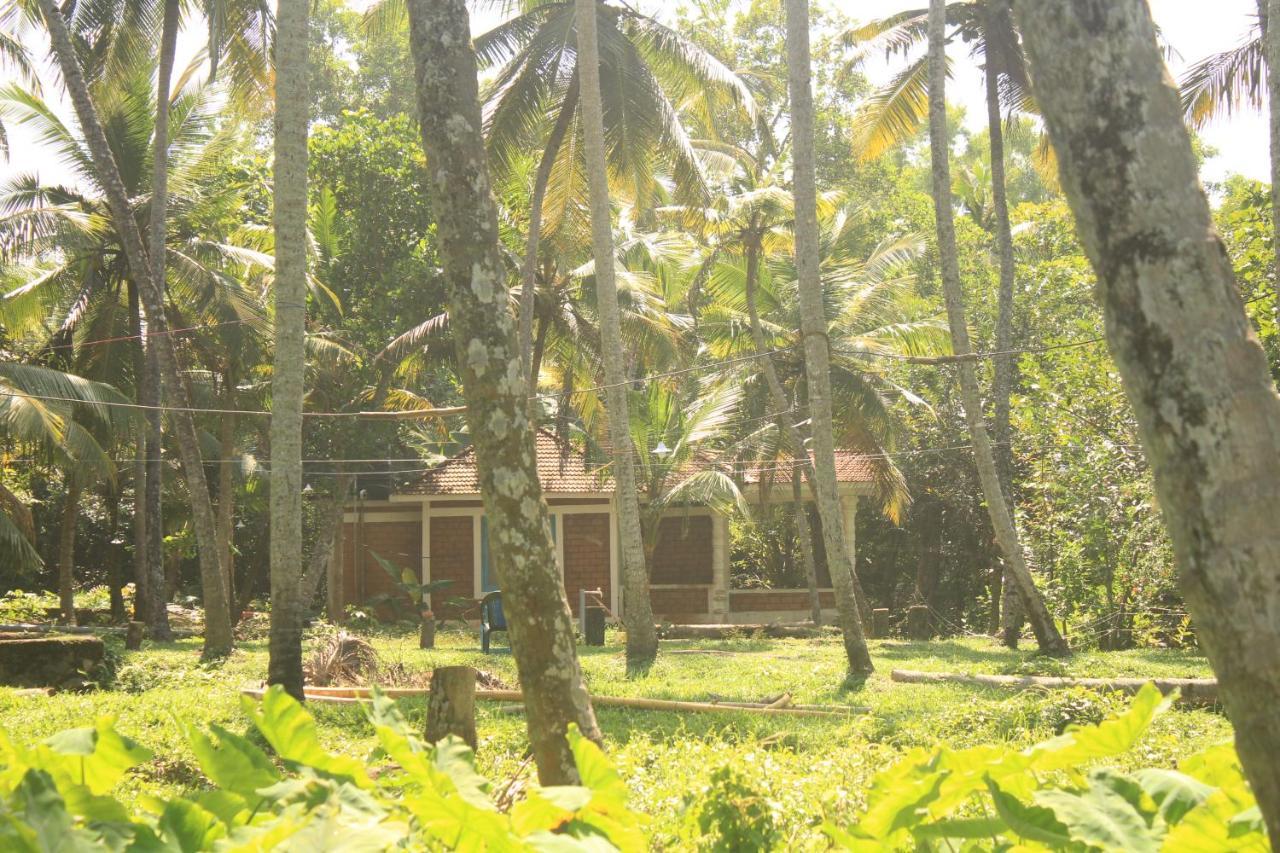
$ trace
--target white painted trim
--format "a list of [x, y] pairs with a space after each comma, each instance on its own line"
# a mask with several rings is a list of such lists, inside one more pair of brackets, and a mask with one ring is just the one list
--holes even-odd
[[606, 514], [611, 512], [611, 506], [606, 504], [595, 504], [593, 505], [569, 505], [548, 507], [550, 511], [555, 514]]
[[482, 549], [481, 544], [482, 528], [481, 521], [482, 513], [476, 512], [473, 517], [473, 598], [478, 599], [482, 597]]
[[[413, 522], [421, 520], [421, 511], [414, 513], [378, 513], [374, 514], [364, 513], [363, 524], [378, 523]], [[359, 519], [359, 513], [344, 513], [343, 523], [356, 523]]]
[[421, 503], [419, 514], [421, 522], [421, 567], [420, 574], [422, 584], [430, 583], [431, 578], [430, 559], [430, 499], [424, 499]]
[[[771, 588], [767, 589], [757, 588], [751, 589], [730, 589], [731, 595], [748, 595], [763, 594], [788, 593], [808, 593], [808, 588]], [[818, 593], [829, 592], [834, 592], [834, 588], [830, 587], [818, 588]]]
[[433, 506], [431, 513], [432, 517], [445, 517], [478, 516], [483, 515], [483, 507], [455, 507]]
[[606, 507], [609, 518], [608, 523], [610, 534], [610, 591], [611, 595], [610, 608], [615, 614], [622, 615], [621, 605], [620, 562], [620, 550], [619, 519], [617, 511], [616, 501], [612, 500]]
[[669, 590], [692, 589], [703, 589], [708, 590], [713, 588], [713, 584], [707, 583], [691, 583], [687, 584], [650, 584], [650, 590]]

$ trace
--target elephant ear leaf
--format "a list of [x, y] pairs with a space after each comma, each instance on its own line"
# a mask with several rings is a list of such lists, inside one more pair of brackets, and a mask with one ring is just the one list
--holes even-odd
[[1055, 770], [1075, 767], [1092, 760], [1122, 754], [1133, 748], [1157, 715], [1168, 709], [1177, 696], [1173, 694], [1165, 698], [1153, 684], [1149, 683], [1141, 688], [1127, 711], [1094, 725], [1072, 728], [1062, 735], [1039, 744], [1029, 751], [1033, 770]]

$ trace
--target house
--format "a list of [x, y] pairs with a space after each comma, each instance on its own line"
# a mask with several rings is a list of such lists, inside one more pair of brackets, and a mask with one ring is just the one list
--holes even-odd
[[[449, 588], [433, 593], [433, 608], [438, 614], [456, 610], [461, 599], [469, 604], [499, 585], [490, 567], [487, 522], [480, 497], [474, 449], [468, 449], [378, 499], [364, 497], [348, 505], [343, 519], [341, 562], [335, 562], [329, 585], [331, 613], [397, 590], [394, 583], [369, 555], [371, 551], [400, 567], [419, 567], [423, 581], [451, 580]], [[651, 599], [656, 620], [677, 623], [754, 623], [808, 619], [808, 590], [731, 589], [728, 519], [702, 506], [675, 509], [661, 520], [658, 543], [651, 560]], [[581, 452], [541, 429], [536, 436], [538, 472], [550, 512], [557, 559], [571, 607], [577, 611], [580, 590], [600, 590], [612, 613], [622, 613], [614, 484]], [[839, 450], [836, 463], [847, 539], [853, 550], [857, 501], [872, 492], [872, 475], [865, 458]], [[767, 488], [759, 472], [743, 472], [744, 491], [749, 500], [790, 500], [790, 488]], [[823, 608], [834, 617], [834, 597], [824, 565], [819, 567]], [[474, 617], [475, 609], [467, 606], [462, 614]]]

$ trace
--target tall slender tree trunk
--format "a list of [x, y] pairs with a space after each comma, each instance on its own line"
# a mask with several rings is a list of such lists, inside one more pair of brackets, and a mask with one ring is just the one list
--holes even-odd
[[[235, 608], [236, 594], [234, 554], [235, 464], [234, 460], [237, 419], [235, 415], [223, 415], [219, 422], [219, 445], [217, 495], [217, 525], [219, 546], [221, 550], [229, 601], [232, 605], [231, 620], [233, 625], [239, 621], [239, 610]], [[224, 372], [223, 408], [230, 410], [235, 407], [234, 381]]]
[[757, 362], [765, 377], [772, 405], [777, 412], [776, 423], [792, 454], [792, 479], [794, 515], [809, 591], [812, 620], [817, 627], [822, 624], [812, 532], [801, 492], [801, 480], [807, 480], [816, 500], [815, 478], [813, 467], [794, 419], [787, 415], [788, 399], [767, 346], [760, 320], [756, 295], [761, 248], [758, 237], [754, 234], [747, 239], [744, 251], [746, 262], [745, 278], [746, 301], [753, 345], [759, 357]]
[[115, 542], [119, 537], [120, 493], [113, 487], [103, 495], [107, 508], [107, 530], [111, 538], [110, 546], [104, 559], [107, 570], [110, 604], [111, 621], [120, 623], [128, 621], [123, 593], [123, 588], [126, 582], [123, 567], [123, 544]]
[[814, 113], [811, 83], [808, 0], [786, 0], [786, 44], [791, 111], [795, 221], [795, 251], [813, 452], [814, 481], [825, 550], [836, 596], [837, 607], [850, 674], [869, 675], [874, 669], [865, 640], [855, 586], [854, 556], [846, 547], [835, 466], [828, 337], [819, 272], [819, 237], [814, 146]]
[[309, 0], [279, 0], [275, 49], [275, 116], [273, 186], [273, 218], [275, 233], [275, 344], [272, 385], [270, 522], [271, 588], [268, 683], [281, 685], [297, 699], [303, 698], [301, 584], [303, 569], [302, 517], [302, 420], [305, 362], [305, 340], [308, 96], [308, 60], [307, 53]]
[[530, 388], [535, 393], [537, 388], [536, 359], [534, 355], [533, 321], [535, 312], [536, 276], [544, 199], [553, 167], [576, 110], [579, 90], [578, 73], [575, 68], [568, 85], [561, 108], [541, 156], [535, 178], [530, 205], [529, 233], [521, 271], [520, 319], [519, 340], [522, 359], [530, 379]]
[[1257, 0], [1267, 72], [1269, 115], [1271, 176], [1271, 197], [1273, 209], [1273, 241], [1275, 253], [1274, 264], [1274, 286], [1275, 300], [1274, 311], [1276, 323], [1280, 328], [1280, 27], [1270, 27], [1270, 21], [1280, 21], [1280, 0]]
[[508, 286], [500, 248], [496, 206], [492, 197], [484, 152], [476, 66], [464, 0], [409, 0], [410, 39], [416, 74], [419, 114], [424, 150], [432, 163], [434, 202], [457, 357], [489, 531], [492, 562], [505, 594], [504, 601], [519, 678], [524, 692], [529, 742], [543, 785], [574, 783], [579, 779], [566, 736], [567, 726], [575, 723], [584, 735], [598, 742], [600, 734], [577, 660], [572, 619], [552, 546], [549, 513], [538, 481], [533, 430], [527, 402], [528, 383], [518, 349], [513, 319], [507, 305]]
[[[934, 204], [944, 293], [954, 352], [958, 357], [972, 353], [966, 322], [955, 235], [951, 191], [945, 96], [945, 41], [946, 9], [945, 0], [930, 0], [928, 24], [929, 48], [929, 116]], [[1055, 655], [1065, 655], [1070, 651], [1054, 623], [1029, 571], [1013, 519], [1002, 488], [982, 409], [976, 371], [972, 361], [960, 361], [956, 365], [960, 380], [961, 394], [976, 464], [994, 531], [1004, 556], [1009, 578], [1015, 585], [1042, 652]]]
[[[1010, 399], [1014, 382], [1013, 331], [1014, 299], [1016, 268], [1007, 193], [1003, 128], [999, 89], [999, 77], [1005, 61], [993, 39], [988, 39], [984, 69], [989, 137], [994, 226], [999, 266], [996, 333], [992, 392], [994, 453], [1002, 490], [1011, 508], [1015, 503], [1015, 491], [1013, 487], [1012, 432], [1010, 421]], [[1005, 580], [1001, 612], [1001, 633], [1006, 646], [1016, 648], [1024, 618], [1016, 593], [1016, 585]], [[987, 32], [998, 32], [1001, 17], [1010, 15], [1009, 0], [988, 0], [985, 10]]]
[[1280, 402], [1262, 349], [1245, 312], [1226, 250], [1216, 234], [1176, 92], [1165, 69], [1148, 6], [1143, 0], [1075, 0], [1071, 3], [1019, 2], [1016, 6], [1034, 73], [1036, 96], [1058, 155], [1062, 181], [1084, 248], [1096, 272], [1109, 345], [1137, 419], [1179, 571], [1181, 587], [1201, 641], [1218, 677], [1221, 698], [1234, 727], [1237, 750], [1274, 844], [1280, 834], [1280, 594]]
[[653, 661], [657, 653], [657, 638], [653, 619], [635, 469], [635, 452], [629, 428], [628, 388], [620, 326], [600, 84], [596, 18], [598, 0], [576, 0], [577, 68], [579, 79], [585, 156], [589, 189], [592, 238], [602, 356], [606, 388], [606, 405], [609, 422], [621, 546], [624, 621], [627, 629], [626, 657], [631, 667], [644, 667]]
[[808, 512], [803, 496], [801, 481], [802, 477], [801, 470], [797, 468], [792, 471], [792, 489], [793, 511], [802, 557], [809, 597], [812, 623], [816, 627], [821, 627], [823, 623], [812, 532], [808, 518]]
[[[165, 591], [163, 549], [160, 411], [156, 409], [145, 409], [136, 442], [137, 456], [134, 465], [135, 489], [134, 554], [136, 581], [135, 611], [146, 624], [151, 638], [161, 641], [172, 640], [172, 631], [169, 623]], [[152, 351], [149, 356], [142, 334], [144, 319], [139, 297], [139, 286], [131, 279], [127, 284], [132, 333], [137, 337], [138, 347], [134, 350], [133, 361], [138, 404], [154, 407], [157, 386], [153, 382], [153, 376], [158, 376], [156, 360]]]
[[[172, 420], [180, 449], [196, 533], [205, 602], [205, 638], [202, 656], [209, 659], [224, 656], [231, 651], [233, 641], [226, 597], [218, 555], [214, 515], [202, 463], [198, 439], [172, 341], [168, 339], [163, 279], [155, 276], [141, 232], [133, 218], [126, 189], [92, 100], [67, 27], [55, 0], [38, 0], [67, 91], [76, 113], [98, 177], [104, 190], [113, 222], [121, 238], [131, 275], [140, 284], [142, 304], [168, 398], [174, 403]], [[160, 126], [167, 125], [167, 109], [160, 105], [157, 117], [157, 142], [162, 142]], [[157, 159], [163, 159], [167, 144], [157, 145]]]
[[64, 505], [59, 528], [58, 547], [58, 582], [61, 617], [66, 624], [73, 625], [77, 624], [74, 597], [75, 567], [74, 563], [76, 530], [79, 517], [79, 506], [81, 490], [80, 478], [69, 471], [66, 476], [67, 485]]

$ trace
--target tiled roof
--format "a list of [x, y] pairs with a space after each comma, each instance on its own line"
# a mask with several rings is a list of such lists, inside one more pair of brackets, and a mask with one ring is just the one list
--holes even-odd
[[[836, 473], [837, 481], [841, 483], [870, 483], [875, 481], [869, 460], [866, 456], [854, 452], [836, 449], [835, 453]], [[744, 473], [744, 480], [748, 483], [758, 483], [761, 479], [762, 470], [758, 469], [747, 469]], [[772, 473], [775, 479], [782, 479], [787, 472], [777, 470], [780, 466], [776, 465], [767, 470]]]
[[[613, 482], [601, 476], [599, 467], [591, 464], [581, 452], [562, 442], [549, 432], [539, 430], [536, 435], [537, 469], [543, 490], [547, 493], [612, 493]], [[475, 494], [479, 492], [478, 474], [473, 447], [469, 447], [457, 456], [426, 472], [420, 479], [401, 490], [401, 494], [442, 495]]]
[[[562, 442], [551, 433], [539, 429], [536, 440], [538, 474], [545, 493], [613, 493], [613, 479], [602, 476], [603, 468], [590, 463], [581, 452]], [[400, 494], [437, 495], [472, 495], [480, 493], [473, 446], [449, 460], [424, 473], [418, 480], [400, 490]], [[867, 457], [852, 452], [836, 450], [837, 481], [844, 483], [868, 483], [874, 481]], [[749, 483], [759, 482], [761, 471], [748, 469], [744, 478]]]

